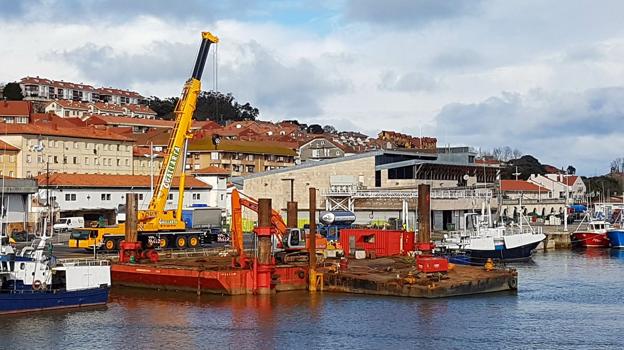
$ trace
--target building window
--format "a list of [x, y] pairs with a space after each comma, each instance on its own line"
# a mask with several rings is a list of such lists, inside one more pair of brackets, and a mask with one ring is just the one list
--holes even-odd
[[138, 195], [138, 200], [141, 200], [142, 201], [144, 197], [144, 194], [140, 193]]
[[111, 199], [111, 194], [107, 194], [103, 193], [102, 195], [101, 193], [101, 200], [104, 201], [110, 201]]
[[131, 165], [129, 163], [129, 159], [126, 159], [125, 161], [125, 165], [127, 166]]
[[254, 156], [251, 154], [249, 154], [245, 156], [245, 159], [249, 161], [253, 161], [254, 160]]
[[26, 175], [27, 175], [28, 178], [32, 177], [32, 175], [31, 171], [27, 171]]
[[85, 165], [89, 165], [89, 157], [85, 157], [84, 159], [84, 163]]
[[[211, 152], [211, 160], [219, 160], [219, 153], [217, 152]], [[199, 159], [199, 154], [196, 154], [197, 158], [195, 159]]]
[[100, 158], [94, 157], [94, 163], [95, 165], [99, 165], [100, 164], [99, 159]]
[[200, 193], [193, 193], [192, 195], [192, 199], [195, 200], [200, 200], [201, 198]]
[[53, 163], [58, 164], [58, 156], [53, 156]]
[[74, 142], [74, 148], [77, 149], [79, 148], [79, 143], [78, 142]]
[[121, 159], [117, 159], [117, 166], [121, 166]]
[[75, 193], [69, 194], [71, 193], [66, 193], [65, 196], [65, 201], [76, 201], [76, 195]]
[[255, 169], [255, 166], [251, 165], [247, 165], [246, 167], [246, 171], [249, 173], [253, 173]]
[[173, 195], [171, 192], [168, 196], [168, 200], [173, 200]]
[[27, 163], [31, 163], [32, 159], [31, 160], [31, 156], [29, 153], [26, 157], [26, 161]]
[[78, 160], [77, 157], [73, 157], [73, 164], [78, 164]]

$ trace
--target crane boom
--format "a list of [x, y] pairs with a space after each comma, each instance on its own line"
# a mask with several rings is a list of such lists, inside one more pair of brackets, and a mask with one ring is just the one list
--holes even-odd
[[[158, 181], [147, 211], [146, 216], [151, 217], [155, 217], [160, 213], [164, 211], [176, 169], [179, 163], [180, 159], [186, 157], [184, 145], [186, 141], [192, 137], [190, 131], [193, 114], [195, 110], [197, 98], [201, 90], [201, 78], [209, 50], [211, 44], [218, 43], [219, 39], [215, 36], [208, 32], [202, 32], [202, 41], [191, 77], [185, 84], [181, 96], [174, 110], [175, 116], [175, 124], [173, 128], [162, 166], [158, 177]], [[175, 217], [180, 221], [182, 204], [184, 189], [184, 169], [182, 169], [179, 187], [179, 197], [178, 210]]]

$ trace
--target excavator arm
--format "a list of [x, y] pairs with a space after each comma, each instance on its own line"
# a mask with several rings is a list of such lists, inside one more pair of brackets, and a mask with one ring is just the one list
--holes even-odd
[[[239, 256], [244, 256], [243, 245], [242, 213], [242, 206], [258, 213], [258, 202], [253, 198], [245, 196], [245, 198], [241, 198], [241, 193], [234, 189], [231, 195], [232, 213], [231, 230], [231, 235], [232, 245], [237, 252]], [[271, 223], [275, 230], [275, 234], [277, 242], [281, 242], [284, 236], [289, 231], [279, 212], [272, 210], [271, 217]]]

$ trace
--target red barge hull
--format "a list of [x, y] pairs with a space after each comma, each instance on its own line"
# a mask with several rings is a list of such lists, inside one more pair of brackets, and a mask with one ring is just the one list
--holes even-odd
[[585, 247], [610, 247], [610, 242], [606, 234], [593, 233], [581, 232], [575, 232], [572, 236], [573, 240], [578, 246]]
[[[203, 270], [197, 268], [181, 266], [161, 266], [149, 264], [112, 264], [111, 269], [112, 285], [174, 291], [185, 291], [203, 293], [229, 295], [256, 294], [257, 286], [254, 281], [255, 271], [251, 269], [227, 269], [215, 271]], [[298, 266], [276, 266], [272, 272], [272, 280], [271, 287], [276, 291], [303, 290], [307, 289], [308, 269]]]

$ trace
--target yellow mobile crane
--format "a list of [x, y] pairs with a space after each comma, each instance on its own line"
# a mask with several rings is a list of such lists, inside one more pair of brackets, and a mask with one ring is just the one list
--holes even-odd
[[[176, 118], [164, 159], [153, 195], [147, 210], [139, 210], [138, 215], [138, 225], [139, 239], [146, 247], [158, 245], [162, 248], [173, 246], [183, 249], [187, 247], [198, 247], [202, 240], [202, 231], [187, 232], [185, 223], [182, 219], [182, 215], [185, 181], [186, 150], [188, 141], [192, 136], [190, 132], [192, 117], [196, 107], [197, 98], [201, 90], [201, 78], [209, 51], [210, 45], [218, 43], [219, 39], [215, 36], [208, 32], [202, 32], [202, 40], [191, 78], [187, 80], [184, 86], [181, 97], [177, 104], [174, 112]], [[119, 242], [124, 239], [125, 229], [124, 223], [111, 227], [74, 229], [69, 242], [69, 248], [82, 248], [86, 249], [101, 248], [111, 251], [119, 249]], [[178, 204], [176, 210], [165, 210], [166, 203], [178, 164], [181, 159], [183, 167], [180, 175]]]

